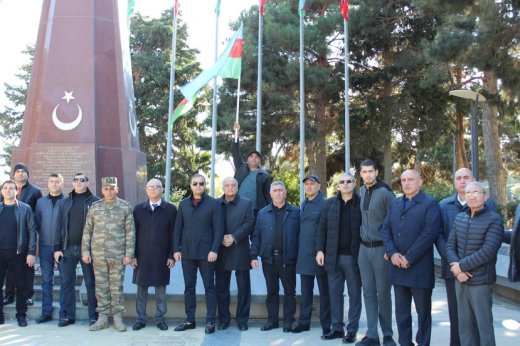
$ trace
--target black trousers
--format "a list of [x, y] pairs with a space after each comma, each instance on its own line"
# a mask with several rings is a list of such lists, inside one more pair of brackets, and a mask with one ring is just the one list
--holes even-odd
[[278, 324], [279, 300], [279, 283], [282, 283], [284, 294], [283, 316], [284, 326], [290, 327], [294, 319], [296, 308], [296, 299], [295, 295], [296, 277], [295, 265], [283, 265], [283, 259], [281, 255], [278, 256], [274, 256], [273, 264], [262, 262], [263, 273], [266, 281], [267, 294], [266, 303], [268, 314], [268, 322]]
[[[34, 293], [33, 287], [34, 283], [35, 271], [34, 266], [32, 267], [24, 266], [23, 271], [25, 274], [26, 282], [26, 286], [28, 290], [28, 294], [27, 298], [32, 298]], [[5, 296], [15, 297], [15, 281], [14, 274], [12, 269], [8, 269], [5, 280]], [[4, 280], [1, 281], [3, 285]]]
[[447, 297], [449, 315], [450, 323], [450, 346], [460, 346], [461, 344], [459, 333], [458, 316], [458, 311], [456, 295], [455, 288], [455, 278], [446, 278], [445, 281]]
[[313, 299], [314, 279], [316, 278], [319, 290], [320, 310], [319, 317], [320, 315], [320, 323], [323, 329], [329, 329], [331, 326], [331, 312], [329, 290], [327, 275], [300, 275], [301, 281], [301, 291], [300, 312], [298, 320], [298, 325], [305, 326], [310, 326], [312, 313]]
[[[248, 269], [243, 271], [235, 271], [235, 275], [238, 289], [236, 313], [235, 318], [238, 324], [243, 325], [247, 325], [250, 313], [251, 295], [250, 273]], [[230, 309], [229, 311], [230, 303], [230, 283], [232, 271], [216, 271], [216, 282], [218, 311], [218, 315], [220, 323], [229, 323], [231, 319]]]
[[185, 284], [185, 289], [184, 293], [185, 299], [185, 305], [186, 321], [191, 323], [195, 322], [196, 300], [196, 294], [197, 270], [201, 271], [200, 272], [205, 290], [206, 306], [207, 311], [206, 320], [206, 324], [214, 324], [216, 317], [216, 310], [217, 304], [215, 282], [215, 262], [209, 262], [205, 259], [198, 260], [194, 259], [184, 259], [183, 257], [182, 262], [183, 275]]
[[[28, 292], [26, 282], [26, 254], [16, 254], [16, 250], [12, 250], [4, 251], [0, 250], [0, 282], [4, 281], [8, 267], [13, 276], [16, 289], [16, 317], [26, 317], [27, 303]], [[0, 314], [3, 314], [3, 299], [0, 299]], [[2, 288], [0, 284], [0, 297], [3, 297]]]
[[418, 318], [418, 327], [416, 335], [416, 343], [422, 346], [430, 346], [432, 321], [431, 314], [431, 303], [432, 289], [410, 287], [394, 285], [395, 303], [395, 313], [399, 336], [398, 341], [400, 345], [410, 345], [412, 342], [412, 324], [411, 305], [413, 297]]

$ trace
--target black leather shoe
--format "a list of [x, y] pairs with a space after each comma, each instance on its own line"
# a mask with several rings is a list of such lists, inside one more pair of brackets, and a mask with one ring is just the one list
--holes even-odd
[[189, 323], [190, 322], [185, 322], [175, 328], [174, 330], [177, 331], [184, 331], [188, 329], [195, 329], [196, 325], [196, 323], [195, 322]]
[[344, 338], [343, 338], [342, 342], [345, 343], [354, 343], [356, 340], [356, 333], [348, 332]]
[[162, 331], [164, 331], [168, 330], [168, 325], [163, 321], [160, 322], [156, 324], [157, 328], [158, 328]]
[[205, 328], [205, 334], [211, 334], [215, 332], [215, 325], [213, 324], [207, 324]]
[[132, 330], [137, 331], [145, 327], [145, 324], [141, 322], [138, 321], [134, 323], [132, 327]]
[[326, 340], [331, 340], [335, 339], [344, 338], [345, 335], [343, 331], [332, 330], [331, 332], [322, 336], [321, 339]]
[[5, 296], [3, 300], [3, 304], [5, 305], [12, 304], [14, 301], [14, 297], [12, 296]]
[[241, 331], [247, 331], [248, 329], [248, 325], [246, 324], [238, 324], [238, 329]]
[[94, 325], [97, 321], [98, 320], [90, 320], [89, 325], [90, 326]]
[[229, 321], [225, 322], [219, 323], [218, 328], [217, 326], [218, 330], [224, 330], [228, 328], [230, 324], [230, 322]]
[[65, 327], [69, 325], [71, 325], [75, 323], [75, 320], [71, 319], [60, 319], [59, 324], [58, 322], [58, 327]]
[[297, 326], [290, 331], [293, 333], [300, 333], [304, 331], [308, 331], [310, 330], [310, 326], [297, 325]]
[[26, 302], [27, 306], [33, 306], [34, 304], [34, 302], [32, 298], [28, 298]]
[[4, 324], [5, 322], [4, 314], [2, 312], [0, 315], [0, 325]]
[[331, 331], [331, 329], [329, 328], [322, 328], [322, 337], [325, 335], [329, 334]]
[[268, 322], [261, 327], [261, 331], [268, 331], [279, 327], [278, 323], [274, 323]]
[[52, 316], [46, 315], [48, 316], [41, 315], [43, 316], [40, 316], [37, 320], [36, 318], [36, 323], [38, 324], [47, 322], [52, 320]]
[[22, 316], [18, 317], [15, 318], [17, 318], [17, 322], [19, 327], [27, 327], [28, 325], [27, 321], [25, 317], [21, 317]]

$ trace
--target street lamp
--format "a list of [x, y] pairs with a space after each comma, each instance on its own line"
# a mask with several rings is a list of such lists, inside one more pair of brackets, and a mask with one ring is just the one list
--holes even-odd
[[482, 95], [473, 91], [469, 90], [453, 90], [449, 92], [449, 95], [470, 100], [474, 102], [471, 103], [472, 108], [471, 117], [471, 152], [472, 170], [474, 178], [478, 181], [479, 180], [478, 157], [478, 119], [476, 114], [478, 102], [486, 102], [486, 98]]

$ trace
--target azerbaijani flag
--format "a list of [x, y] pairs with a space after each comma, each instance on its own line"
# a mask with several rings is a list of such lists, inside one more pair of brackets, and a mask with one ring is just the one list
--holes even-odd
[[174, 110], [172, 116], [168, 125], [169, 128], [172, 127], [176, 120], [183, 115], [190, 111], [193, 107], [193, 100], [184, 98], [178, 105]]
[[215, 10], [216, 15], [217, 13], [217, 17], [220, 16], [220, 10], [221, 0], [217, 0]]
[[135, 0], [128, 0], [128, 17], [132, 16], [134, 14]]
[[263, 18], [264, 14], [264, 7], [267, 0], [260, 0], [259, 10], [260, 12], [260, 14]]
[[347, 22], [349, 20], [348, 7], [348, 0], [341, 0], [341, 11], [342, 15]]
[[198, 92], [203, 87], [212, 79], [218, 76], [225, 78], [233, 78], [237, 79], [240, 75], [241, 69], [242, 45], [243, 37], [243, 24], [241, 23], [240, 27], [228, 44], [225, 50], [212, 67], [202, 72], [189, 83], [179, 88], [181, 92], [187, 99], [193, 99]]
[[299, 3], [298, 8], [298, 12], [300, 16], [305, 16], [305, 0], [300, 0]]

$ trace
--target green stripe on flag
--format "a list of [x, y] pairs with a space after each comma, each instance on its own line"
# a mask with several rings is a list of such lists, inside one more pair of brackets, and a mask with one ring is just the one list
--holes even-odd
[[174, 110], [169, 125], [168, 123], [169, 131], [173, 126], [173, 125], [178, 118], [179, 118], [190, 111], [193, 107], [193, 100], [184, 98], [178, 105]]
[[241, 73], [241, 58], [229, 58], [226, 64], [218, 74], [220, 77], [225, 78], [232, 78], [237, 79], [240, 77]]
[[135, 0], [128, 0], [128, 15], [129, 17], [133, 15], [134, 14]]

